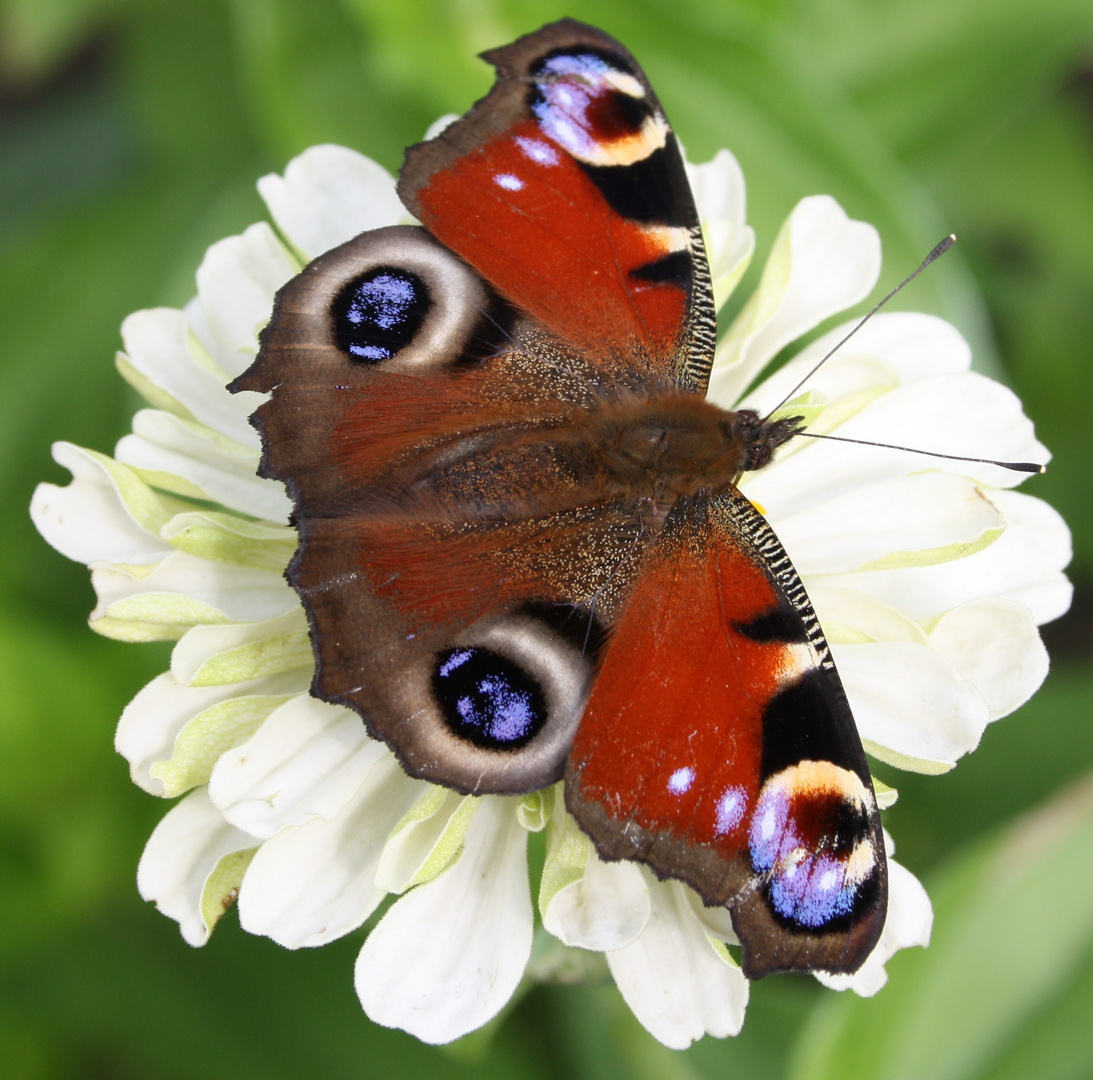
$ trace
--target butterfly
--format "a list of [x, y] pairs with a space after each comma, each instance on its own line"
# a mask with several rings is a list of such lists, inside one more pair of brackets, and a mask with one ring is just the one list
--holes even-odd
[[706, 904], [728, 906], [749, 978], [786, 970], [857, 971], [878, 940], [888, 905], [884, 843], [869, 768], [831, 653], [798, 575], [762, 513], [735, 486], [799, 430], [797, 421], [726, 411], [704, 399], [715, 343], [715, 308], [701, 232], [678, 143], [641, 68], [624, 46], [595, 28], [565, 19], [483, 55], [498, 70], [494, 88], [463, 117], [406, 153], [397, 192], [421, 224], [369, 231], [314, 260], [280, 291], [256, 361], [229, 389], [270, 393], [251, 419], [263, 438], [261, 475], [285, 482], [300, 543], [286, 574], [307, 611], [316, 663], [313, 694], [356, 711], [413, 776], [466, 793], [522, 794], [564, 780], [566, 806], [605, 860], [635, 860], [694, 889]]

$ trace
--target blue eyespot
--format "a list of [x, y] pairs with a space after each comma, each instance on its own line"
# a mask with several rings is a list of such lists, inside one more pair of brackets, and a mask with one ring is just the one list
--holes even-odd
[[390, 359], [412, 342], [430, 308], [429, 290], [418, 276], [404, 269], [380, 266], [347, 284], [336, 297], [332, 306], [335, 338], [339, 347], [357, 360], [372, 363]]
[[541, 688], [525, 671], [510, 659], [485, 648], [468, 647], [446, 650], [438, 656], [433, 678], [434, 694], [448, 724], [454, 733], [481, 747], [496, 749], [518, 749], [534, 737], [544, 725], [548, 713]]

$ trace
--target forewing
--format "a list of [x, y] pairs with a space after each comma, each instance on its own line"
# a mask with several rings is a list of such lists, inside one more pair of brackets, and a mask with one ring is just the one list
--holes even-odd
[[410, 148], [400, 175], [398, 192], [406, 205], [437, 238], [467, 261], [512, 302], [582, 353], [605, 366], [703, 391], [715, 342], [715, 322], [708, 270], [698, 220], [677, 141], [640, 66], [623, 46], [599, 30], [565, 19], [484, 55], [498, 70], [496, 86], [469, 113], [429, 141]]

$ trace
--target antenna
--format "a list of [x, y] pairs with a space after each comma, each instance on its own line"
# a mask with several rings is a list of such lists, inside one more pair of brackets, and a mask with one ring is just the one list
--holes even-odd
[[956, 241], [956, 234], [950, 234], [935, 246], [914, 272], [907, 277], [876, 304], [867, 314], [863, 316], [841, 340], [821, 358], [793, 388], [767, 415], [767, 419], [796, 395], [803, 385], [809, 381], [820, 367], [852, 337], [883, 307], [898, 293], [927, 268], [934, 261], [951, 248]]
[[891, 449], [906, 452], [951, 460], [989, 464], [1013, 471], [1035, 474], [1043, 474], [1047, 471], [1045, 465], [1031, 462], [1009, 462], [942, 453], [909, 447], [825, 434], [810, 433], [805, 431], [797, 431], [797, 436]]
[[[920, 274], [933, 262], [951, 248], [956, 241], [956, 234], [950, 234], [935, 246], [917, 268], [886, 295], [841, 338], [767, 415], [767, 420], [797, 394], [827, 360], [833, 355], [897, 294]], [[833, 435], [796, 431], [796, 436], [878, 447], [950, 460], [989, 464], [1013, 471], [1035, 474], [1045, 474], [1046, 465], [1029, 462], [1009, 462], [941, 453], [915, 448]]]

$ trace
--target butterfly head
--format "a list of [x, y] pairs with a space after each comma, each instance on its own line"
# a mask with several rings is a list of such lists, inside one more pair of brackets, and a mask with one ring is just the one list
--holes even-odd
[[741, 473], [760, 469], [769, 463], [776, 449], [801, 432], [803, 425], [803, 418], [799, 416], [783, 417], [776, 420], [764, 419], [752, 410], [745, 409], [734, 412], [730, 423], [732, 437], [741, 449]]

